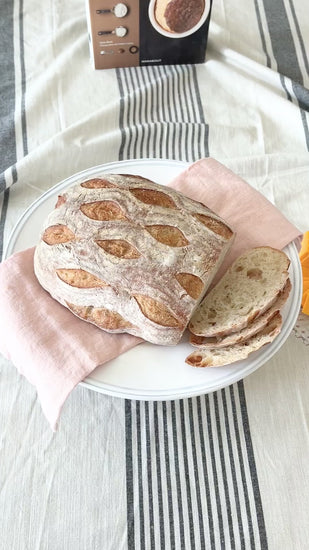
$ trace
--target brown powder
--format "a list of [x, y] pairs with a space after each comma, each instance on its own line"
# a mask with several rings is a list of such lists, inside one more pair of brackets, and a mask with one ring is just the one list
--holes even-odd
[[168, 26], [173, 32], [182, 33], [188, 31], [197, 24], [202, 16], [204, 10], [205, 4], [204, 0], [171, 0], [167, 5], [164, 15]]

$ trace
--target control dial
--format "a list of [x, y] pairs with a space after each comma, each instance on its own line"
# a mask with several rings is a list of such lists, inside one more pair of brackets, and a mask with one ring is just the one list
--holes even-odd
[[98, 34], [100, 36], [105, 35], [114, 34], [118, 37], [124, 37], [128, 33], [128, 29], [126, 27], [120, 26], [118, 27], [117, 27], [113, 30], [99, 31]]
[[112, 13], [118, 18], [122, 18], [126, 16], [128, 12], [128, 7], [123, 3], [118, 3], [111, 9], [102, 9], [96, 10], [96, 13], [99, 14], [103, 14]]
[[127, 34], [128, 30], [126, 27], [120, 26], [118, 27], [116, 27], [114, 33], [115, 31], [116, 36], [120, 37], [124, 37]]
[[128, 12], [128, 10], [127, 6], [123, 3], [119, 3], [114, 6], [113, 11], [116, 17], [121, 18], [126, 16]]

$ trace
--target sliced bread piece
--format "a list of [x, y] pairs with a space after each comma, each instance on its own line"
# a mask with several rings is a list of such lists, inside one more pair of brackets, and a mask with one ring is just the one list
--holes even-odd
[[244, 253], [231, 265], [218, 283], [206, 296], [196, 310], [188, 326], [190, 332], [198, 336], [211, 337], [221, 337], [227, 334], [239, 331], [246, 327], [257, 317], [266, 311], [276, 300], [279, 294], [283, 289], [288, 278], [289, 259], [285, 253], [279, 250], [267, 246], [254, 248]]
[[245, 359], [252, 353], [258, 350], [263, 346], [273, 341], [274, 339], [280, 332], [282, 324], [282, 318], [280, 313], [277, 313], [265, 327], [258, 333], [253, 336], [245, 342], [217, 349], [205, 349], [196, 350], [185, 359], [186, 363], [195, 367], [218, 367], [231, 364], [237, 361]]
[[288, 279], [283, 290], [280, 293], [274, 304], [261, 315], [252, 321], [248, 326], [241, 330], [227, 335], [220, 338], [212, 337], [195, 336], [194, 334], [190, 334], [190, 343], [195, 347], [202, 349], [216, 349], [229, 346], [246, 341], [254, 335], [261, 331], [281, 309], [287, 301], [292, 286], [289, 278]]

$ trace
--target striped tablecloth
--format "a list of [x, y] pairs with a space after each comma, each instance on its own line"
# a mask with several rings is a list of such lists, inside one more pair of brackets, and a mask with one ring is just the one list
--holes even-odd
[[[53, 433], [42, 414], [35, 390], [8, 361], [0, 357], [0, 548], [6, 550], [242, 549], [305, 550], [309, 545], [309, 485], [308, 464], [309, 442], [309, 318], [300, 313], [294, 330], [278, 353], [265, 365], [241, 381], [212, 394], [164, 402], [131, 401], [99, 394], [79, 385], [66, 401], [58, 431]], [[83, 169], [106, 162], [136, 158], [166, 158], [191, 162], [209, 155], [224, 163], [272, 201], [301, 231], [309, 230], [309, 103], [308, 80], [309, 11], [305, 0], [214, 1], [205, 63], [198, 65], [160, 66], [94, 71], [90, 63], [84, 1], [80, 0], [36, 2], [32, 0], [2, 0], [0, 7], [1, 120], [0, 242], [1, 256], [15, 223], [28, 206], [52, 185]]]

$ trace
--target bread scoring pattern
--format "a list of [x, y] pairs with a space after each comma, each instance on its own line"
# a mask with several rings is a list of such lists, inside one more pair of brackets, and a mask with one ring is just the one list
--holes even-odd
[[103, 287], [107, 286], [107, 283], [97, 277], [86, 271], [82, 269], [56, 269], [56, 273], [61, 280], [67, 284], [79, 288], [96, 288]]
[[61, 224], [55, 224], [57, 225], [52, 225], [46, 228], [43, 234], [42, 239], [46, 244], [51, 245], [59, 244], [68, 242], [74, 240], [75, 236], [73, 232], [65, 225]]
[[200, 203], [194, 201], [175, 191], [138, 176], [109, 174], [79, 182], [58, 197], [56, 208], [48, 217], [35, 253], [35, 272], [40, 283], [52, 296], [79, 317], [108, 331], [117, 332], [129, 332], [153, 343], [173, 345], [179, 341], [193, 311], [205, 292], [232, 242], [233, 232], [222, 219]]

